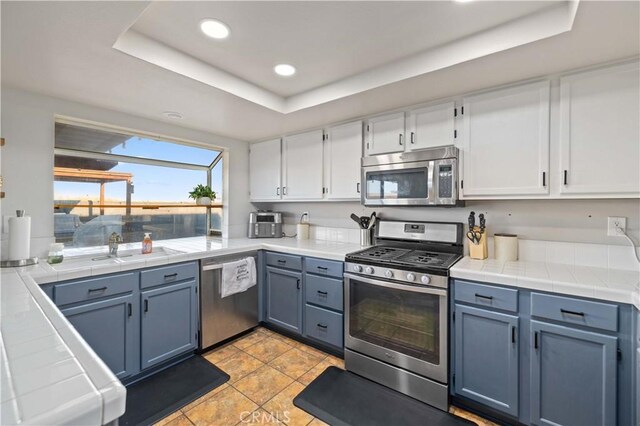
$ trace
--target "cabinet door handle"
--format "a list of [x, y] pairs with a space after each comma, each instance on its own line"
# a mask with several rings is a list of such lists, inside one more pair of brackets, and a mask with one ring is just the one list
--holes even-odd
[[564, 170], [564, 185], [567, 185], [568, 181], [568, 170]]
[[317, 293], [324, 296], [328, 295], [328, 292], [324, 291], [317, 290]]
[[132, 315], [132, 304], [130, 303], [126, 304], [128, 305], [128, 316], [131, 317]]
[[403, 145], [403, 135], [401, 134], [399, 134], [399, 145]]
[[300, 289], [300, 279], [297, 279], [296, 284], [297, 289]]
[[567, 310], [561, 308], [560, 310], [562, 314], [578, 316], [582, 317], [586, 316], [584, 312], [580, 312]]
[[493, 296], [487, 296], [476, 293], [475, 292], [475, 297], [478, 298], [480, 298], [488, 300], [492, 300], [493, 298]]
[[165, 280], [175, 278], [178, 276], [178, 273], [173, 273], [171, 274], [165, 274], [164, 277]]
[[145, 299], [144, 302], [144, 311], [145, 313], [148, 312], [149, 305], [148, 304], [148, 299]]
[[410, 134], [410, 143], [413, 144], [415, 143], [415, 137], [414, 139], [415, 134], [416, 133], [412, 132]]
[[276, 193], [278, 197], [280, 194], [280, 187], [277, 187]]
[[546, 185], [546, 172], [543, 171], [542, 174], [542, 184], [544, 188]]
[[324, 324], [318, 323], [317, 325], [319, 328], [326, 329], [328, 328], [328, 326]]
[[534, 349], [538, 349], [539, 348], [538, 337], [538, 331], [534, 332]]
[[104, 287], [92, 289], [88, 289], [88, 292], [89, 294], [97, 292], [102, 292], [106, 290], [107, 288], [105, 285]]
[[512, 343], [515, 343], [516, 341], [516, 327], [514, 326], [512, 326], [511, 331], [511, 337]]
[[359, 181], [356, 185], [357, 191], [357, 193], [360, 193], [360, 183]]
[[287, 195], [287, 188], [288, 187], [284, 186], [282, 188], [283, 195]]
[[328, 269], [328, 267], [318, 266], [317, 265], [317, 269], [324, 271], [327, 271]]

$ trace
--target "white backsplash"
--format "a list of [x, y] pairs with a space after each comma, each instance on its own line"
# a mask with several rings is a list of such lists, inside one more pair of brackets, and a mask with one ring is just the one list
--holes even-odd
[[[640, 271], [640, 266], [634, 256], [631, 246], [548, 241], [519, 239], [518, 258], [523, 261], [555, 263], [577, 266], [583, 266]], [[310, 225], [310, 239], [359, 244], [359, 230], [354, 228], [341, 228]], [[489, 259], [494, 257], [494, 246], [493, 237], [488, 237]], [[286, 235], [293, 236], [296, 231], [295, 225], [284, 225]], [[465, 242], [465, 254], [468, 254], [468, 246]], [[637, 246], [636, 250], [640, 250]]]

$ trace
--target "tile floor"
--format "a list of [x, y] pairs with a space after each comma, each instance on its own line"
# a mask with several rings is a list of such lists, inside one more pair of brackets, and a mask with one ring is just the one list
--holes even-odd
[[[156, 426], [196, 426], [203, 425], [228, 426], [252, 424], [285, 424], [289, 426], [321, 426], [325, 423], [293, 405], [293, 398], [330, 365], [345, 368], [343, 360], [259, 326], [255, 331], [232, 342], [205, 354], [205, 358], [230, 375], [230, 380], [226, 383], [161, 420]], [[495, 426], [493, 423], [453, 406], [451, 412], [474, 422], [481, 426]]]

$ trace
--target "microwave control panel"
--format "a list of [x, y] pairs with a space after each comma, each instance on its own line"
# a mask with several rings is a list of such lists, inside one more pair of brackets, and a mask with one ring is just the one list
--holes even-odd
[[452, 187], [453, 183], [453, 169], [451, 165], [440, 165], [438, 171], [438, 198], [451, 198], [453, 189]]

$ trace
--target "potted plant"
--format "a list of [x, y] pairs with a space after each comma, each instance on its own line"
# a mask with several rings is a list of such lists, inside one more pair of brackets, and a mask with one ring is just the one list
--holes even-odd
[[206, 185], [199, 184], [194, 187], [193, 191], [189, 192], [189, 197], [195, 200], [197, 205], [211, 205], [212, 201], [216, 199], [216, 193], [212, 190], [210, 186]]

